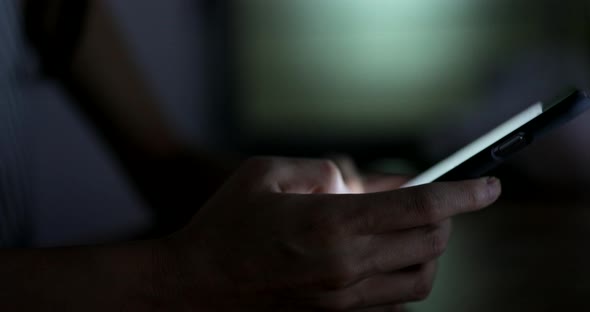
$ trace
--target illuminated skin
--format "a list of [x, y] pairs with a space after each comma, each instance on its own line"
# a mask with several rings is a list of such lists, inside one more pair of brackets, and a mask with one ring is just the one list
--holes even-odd
[[493, 144], [537, 117], [543, 113], [543, 103], [537, 103], [526, 110], [507, 121], [462, 149], [458, 151], [421, 174], [404, 185], [404, 187], [409, 187], [427, 184], [433, 182], [461, 164]]
[[256, 158], [246, 162], [209, 201], [184, 229], [162, 239], [114, 245], [54, 249], [0, 250], [0, 311], [50, 310], [55, 311], [368, 311], [399, 311], [399, 304], [426, 298], [433, 287], [437, 260], [448, 244], [450, 233], [450, 219], [455, 215], [477, 211], [493, 203], [500, 196], [501, 186], [497, 179], [482, 179], [460, 182], [437, 183], [395, 191], [400, 177], [385, 177], [371, 183], [357, 181], [357, 189], [351, 189], [344, 173], [331, 161], [321, 160], [273, 158]]
[[[432, 288], [436, 260], [445, 250], [450, 234], [450, 217], [480, 210], [495, 201], [501, 193], [500, 181], [492, 179], [436, 184], [398, 191], [399, 177], [382, 177], [369, 183], [330, 161], [274, 158], [258, 158], [247, 161], [210, 199], [192, 219], [189, 225], [169, 236], [151, 240], [110, 245], [46, 249], [0, 250], [0, 311], [249, 311], [397, 311], [399, 304], [425, 298]], [[121, 145], [134, 143], [137, 149], [131, 155], [153, 155], [156, 160], [177, 150], [175, 140], [164, 135], [166, 126], [150, 100], [142, 96], [144, 89], [137, 80], [129, 89], [129, 80], [135, 78], [117, 40], [112, 41], [113, 29], [103, 24], [102, 9], [90, 16], [87, 37], [80, 48], [72, 69], [74, 80], [101, 96], [97, 107], [118, 130]], [[190, 195], [207, 192], [201, 187], [214, 184], [201, 170], [189, 186]], [[162, 183], [147, 189], [146, 193], [158, 193], [168, 185], [175, 186], [173, 179], [158, 179]], [[171, 197], [166, 209], [197, 209], [189, 201], [175, 207]], [[134, 172], [154, 171], [153, 161], [139, 167]], [[210, 169], [210, 164], [199, 168]], [[135, 162], [140, 158], [128, 157]]]

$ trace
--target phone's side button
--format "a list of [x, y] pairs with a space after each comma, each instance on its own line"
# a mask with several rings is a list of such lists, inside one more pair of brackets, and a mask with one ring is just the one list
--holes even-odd
[[492, 154], [494, 158], [499, 159], [504, 159], [510, 156], [519, 151], [528, 145], [530, 141], [525, 133], [520, 133], [506, 140], [498, 145], [497, 147], [492, 150]]

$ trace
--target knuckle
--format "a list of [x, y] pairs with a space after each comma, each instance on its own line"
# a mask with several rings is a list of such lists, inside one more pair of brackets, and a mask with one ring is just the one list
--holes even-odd
[[331, 262], [329, 265], [329, 269], [325, 270], [326, 274], [324, 281], [324, 286], [328, 289], [335, 290], [344, 289], [350, 286], [355, 280], [357, 275], [353, 265], [349, 262], [342, 259], [331, 260]]
[[410, 201], [409, 208], [413, 210], [412, 212], [421, 220], [428, 224], [432, 223], [436, 223], [440, 217], [440, 212], [439, 210], [437, 197], [434, 192], [429, 190], [425, 190], [417, 194], [410, 197]]
[[[277, 178], [281, 176], [280, 173], [281, 167], [285, 166], [285, 162], [283, 159], [270, 157], [253, 157], [246, 160], [240, 169], [237, 177], [239, 180], [241, 185], [249, 189], [263, 189], [272, 188], [274, 191], [281, 192], [280, 184], [277, 182]], [[256, 180], [256, 184], [252, 182]]]
[[325, 159], [323, 159], [318, 161], [318, 169], [321, 174], [332, 179], [336, 178], [340, 176], [340, 170], [336, 163], [331, 160]]
[[433, 277], [428, 271], [423, 270], [418, 273], [413, 289], [412, 299], [417, 300], [423, 300], [427, 298], [431, 293], [433, 289]]
[[442, 226], [435, 226], [435, 227], [428, 229], [426, 233], [425, 239], [425, 243], [427, 250], [427, 256], [430, 258], [437, 258], [444, 254], [448, 246], [448, 239]]
[[341, 172], [338, 166], [334, 162], [330, 160], [323, 159], [318, 161], [316, 165], [317, 174], [321, 177], [321, 181], [319, 189], [320, 192], [338, 192], [339, 188], [344, 184]]

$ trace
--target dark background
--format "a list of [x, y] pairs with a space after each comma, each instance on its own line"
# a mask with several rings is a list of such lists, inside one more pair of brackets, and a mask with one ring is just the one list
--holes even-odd
[[[130, 182], [125, 179], [105, 145], [99, 139], [93, 128], [71, 106], [70, 100], [60, 87], [51, 81], [42, 81], [36, 86], [31, 100], [40, 111], [36, 113], [37, 137], [37, 161], [38, 201], [36, 241], [42, 246], [111, 240], [140, 231], [149, 225], [150, 221], [142, 202], [129, 188]], [[167, 1], [147, 0], [138, 5], [133, 1], [109, 1], [140, 67], [163, 104], [163, 109], [179, 133], [197, 142], [207, 142], [210, 127], [201, 89], [203, 78], [200, 64], [202, 60], [203, 44], [196, 2], [188, 0], [175, 0]]]
[[[590, 30], [588, 1], [480, 1], [479, 10], [487, 13], [486, 17], [460, 24], [474, 32], [482, 46], [452, 47], [463, 54], [449, 57], [465, 58], [478, 53], [486, 56], [460, 70], [447, 69], [436, 81], [450, 80], [463, 81], [465, 85], [445, 94], [444, 83], [414, 87], [420, 96], [396, 96], [382, 80], [348, 105], [348, 113], [343, 113], [341, 89], [365, 77], [355, 77], [356, 71], [330, 72], [323, 77], [329, 81], [338, 74], [347, 83], [330, 85], [321, 96], [306, 89], [321, 83], [301, 84], [297, 94], [279, 94], [269, 98], [248, 96], [248, 88], [254, 86], [264, 89], [264, 81], [277, 77], [286, 84], [310, 80], [310, 72], [284, 71], [302, 53], [332, 50], [313, 46], [307, 50], [290, 50], [295, 56], [276, 50], [277, 46], [291, 44], [287, 35], [249, 31], [250, 23], [277, 26], [273, 11], [244, 11], [241, 6], [256, 6], [257, 1], [146, 0], [141, 2], [109, 0], [132, 50], [149, 83], [160, 99], [167, 117], [179, 133], [197, 145], [247, 154], [270, 154], [319, 156], [334, 152], [348, 153], [356, 158], [361, 166], [386, 171], [420, 170], [538, 100], [548, 100], [572, 85], [590, 89]], [[588, 114], [551, 135], [514, 159], [497, 172], [504, 181], [506, 196], [500, 203], [483, 213], [457, 219], [449, 253], [442, 260], [440, 276], [431, 300], [414, 308], [418, 311], [540, 311], [589, 310], [585, 298], [589, 291], [590, 201], [587, 195], [590, 185], [590, 118]], [[36, 107], [36, 152], [37, 180], [36, 246], [49, 246], [112, 241], [138, 233], [149, 226], [151, 221], [140, 198], [132, 191], [108, 150], [91, 127], [69, 105], [70, 100], [55, 82], [43, 80], [31, 87], [30, 100]], [[257, 58], [243, 58], [251, 42], [264, 37], [269, 49], [260, 57], [277, 67], [262, 73], [243, 69], [257, 64]], [[428, 113], [423, 119], [402, 127], [394, 111], [418, 108]], [[276, 108], [277, 123], [289, 125], [288, 129], [276, 128], [260, 119], [243, 118], [268, 111]], [[302, 113], [291, 119], [298, 107], [287, 103], [307, 103]], [[350, 115], [369, 116], [363, 123], [350, 122]], [[374, 109], [383, 102], [392, 103], [391, 110]], [[372, 124], [371, 114], [391, 123]], [[335, 118], [322, 124], [325, 109]], [[302, 14], [294, 25], [310, 23]], [[485, 43], [496, 42], [491, 53]], [[333, 61], [332, 57], [318, 56], [319, 60]], [[398, 31], [411, 33], [414, 29], [410, 27]], [[495, 34], [493, 38], [482, 37], [490, 32]], [[478, 68], [466, 75], [469, 66]], [[460, 8], [461, 0], [451, 1]], [[415, 78], [430, 74], [418, 72]], [[321, 111], [313, 110], [321, 104]]]

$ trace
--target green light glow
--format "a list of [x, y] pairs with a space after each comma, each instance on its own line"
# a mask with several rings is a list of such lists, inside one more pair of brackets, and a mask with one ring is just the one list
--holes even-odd
[[[293, 129], [300, 129], [297, 135], [331, 134], [341, 136], [353, 132], [358, 135], [411, 131], [420, 126], [429, 126], [441, 113], [459, 109], [469, 94], [481, 84], [483, 69], [498, 57], [506, 29], [486, 23], [482, 3], [492, 0], [238, 0], [235, 9], [238, 19], [236, 29], [240, 35], [238, 63], [241, 84], [242, 122], [249, 131], [265, 133], [271, 130], [276, 135], [293, 134]], [[512, 44], [514, 40], [507, 39], [505, 45]]]

